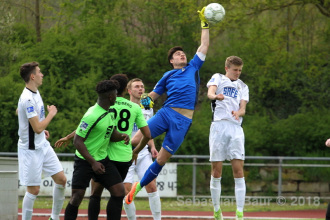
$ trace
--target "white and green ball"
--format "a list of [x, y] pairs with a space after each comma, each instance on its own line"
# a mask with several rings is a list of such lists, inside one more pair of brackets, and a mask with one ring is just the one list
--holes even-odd
[[211, 3], [205, 7], [204, 15], [208, 22], [212, 24], [215, 24], [219, 22], [224, 18], [225, 14], [225, 10], [222, 5], [221, 5], [217, 3]]

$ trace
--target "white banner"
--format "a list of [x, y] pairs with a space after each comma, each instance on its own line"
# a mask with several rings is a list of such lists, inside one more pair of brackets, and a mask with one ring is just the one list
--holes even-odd
[[[163, 168], [161, 172], [158, 176], [156, 180], [157, 184], [157, 187], [160, 197], [177, 197], [177, 163], [167, 163]], [[73, 170], [73, 161], [62, 161], [61, 163], [63, 167], [65, 174], [67, 178], [67, 183], [65, 191], [65, 196], [70, 197], [71, 195], [71, 185]], [[46, 196], [52, 196], [53, 186], [54, 186], [54, 182], [50, 176], [46, 178], [42, 179], [39, 195]], [[18, 188], [18, 192], [19, 196], [25, 196], [26, 187], [19, 185]], [[147, 194], [144, 188], [139, 192], [138, 197], [147, 197]], [[85, 196], [90, 196], [90, 187], [87, 187]], [[110, 193], [105, 189], [102, 195], [109, 197]], [[138, 181], [137, 175], [134, 176], [134, 181]]]

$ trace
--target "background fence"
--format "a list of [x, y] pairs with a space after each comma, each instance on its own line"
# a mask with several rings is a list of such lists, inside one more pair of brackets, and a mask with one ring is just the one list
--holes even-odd
[[[330, 168], [330, 163], [322, 164], [321, 161], [330, 161], [330, 157], [296, 157], [274, 156], [246, 156], [244, 167], [273, 167], [277, 168], [278, 172], [277, 187], [277, 197], [282, 196], [283, 178], [283, 168], [303, 168], [303, 167]], [[194, 199], [197, 195], [196, 191], [197, 175], [196, 171], [198, 166], [206, 165], [210, 166], [209, 157], [208, 155], [173, 155], [170, 162], [176, 162], [178, 166], [192, 166], [191, 195]], [[17, 157], [17, 152], [0, 152], [0, 156], [13, 157]], [[74, 154], [72, 153], [58, 153], [58, 158], [73, 158]], [[320, 199], [330, 199], [329, 183], [324, 187], [329, 189], [327, 189], [328, 193]], [[230, 166], [230, 163], [223, 163], [224, 166]], [[289, 161], [293, 161], [296, 163], [289, 163]], [[205, 196], [210, 196], [208, 195], [202, 195]], [[254, 162], [259, 161], [261, 162]]]

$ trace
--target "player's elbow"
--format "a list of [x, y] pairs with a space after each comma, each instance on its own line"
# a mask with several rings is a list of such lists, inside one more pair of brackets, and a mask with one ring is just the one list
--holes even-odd
[[41, 133], [45, 131], [42, 129], [36, 128], [34, 129], [33, 127], [33, 131], [37, 134], [41, 134]]

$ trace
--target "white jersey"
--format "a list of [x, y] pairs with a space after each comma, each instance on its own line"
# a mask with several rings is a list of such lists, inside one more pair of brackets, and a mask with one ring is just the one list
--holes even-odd
[[[143, 108], [142, 111], [143, 114], [146, 121], [147, 121], [152, 117], [154, 113], [153, 114], [153, 109], [151, 108], [147, 110]], [[132, 137], [136, 134], [139, 129], [135, 123], [134, 122], [134, 126], [132, 131], [131, 136]]]
[[235, 81], [231, 81], [228, 77], [219, 73], [215, 73], [212, 77], [207, 84], [208, 88], [213, 85], [217, 86], [216, 94], [223, 94], [225, 99], [221, 101], [219, 100], [212, 101], [211, 105], [213, 114], [213, 121], [228, 120], [241, 125], [243, 119], [241, 116], [238, 122], [232, 115], [232, 111], [238, 111], [241, 100], [249, 101], [249, 89], [247, 85], [243, 81], [239, 79]]
[[18, 146], [19, 148], [28, 149], [34, 150], [43, 147], [49, 146], [51, 144], [47, 140], [45, 136], [45, 131], [38, 134], [33, 131], [32, 127], [29, 122], [29, 118], [32, 118], [38, 115], [39, 121], [43, 121], [45, 118], [45, 113], [43, 101], [38, 90], [34, 92], [25, 87], [19, 99], [18, 106], [18, 118], [19, 124], [18, 137], [19, 135]]
[[[143, 114], [146, 121], [147, 121], [154, 115], [153, 108], [151, 108], [147, 110], [143, 108], [142, 111]], [[136, 134], [139, 129], [135, 123], [134, 122], [134, 126], [131, 134], [131, 138]], [[140, 156], [141, 152], [145, 152], [146, 149], [148, 153], [149, 151], [147, 149], [148, 145], [147, 145], [139, 152], [138, 156], [139, 154]]]

